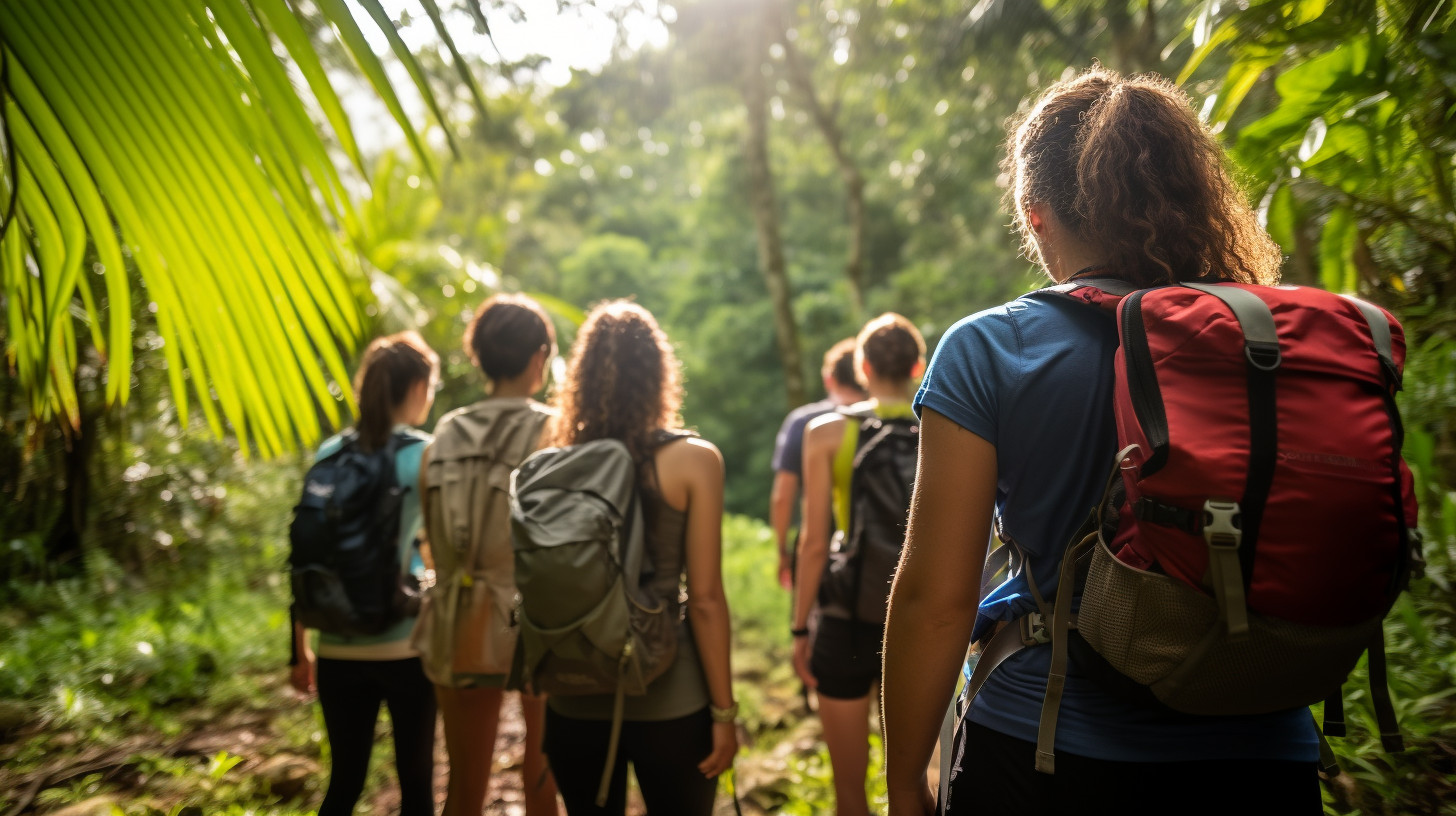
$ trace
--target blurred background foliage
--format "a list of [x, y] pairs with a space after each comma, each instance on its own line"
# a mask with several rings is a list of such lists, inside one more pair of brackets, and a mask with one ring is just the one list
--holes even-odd
[[[296, 192], [293, 208], [324, 248], [308, 256], [342, 282], [329, 290], [287, 286], [289, 308], [324, 310], [309, 298], [332, 298], [359, 323], [330, 319], [291, 350], [303, 392], [264, 376], [262, 343], [237, 357], [208, 326], [219, 305], [164, 297], [162, 286], [278, 273], [241, 259], [224, 230], [222, 191], [170, 210], [172, 246], [117, 212], [119, 192], [96, 181], [108, 211], [52, 230], [45, 166], [68, 170], [63, 148], [39, 154], [14, 124], [38, 116], [16, 83], [35, 25], [64, 40], [81, 0], [42, 15], [23, 0], [0, 13], [8, 80], [5, 192], [18, 188], [18, 215], [5, 232], [0, 300], [9, 375], [0, 380], [0, 568], [6, 634], [0, 640], [0, 732], [29, 735], [4, 749], [20, 768], [37, 768], [68, 729], [110, 740], [141, 730], [186, 731], [175, 711], [264, 702], [257, 689], [282, 661], [282, 538], [303, 462], [293, 450], [347, 420], [354, 349], [371, 335], [417, 327], [445, 361], [437, 414], [479, 398], [482, 384], [459, 343], [474, 308], [494, 290], [530, 291], [550, 306], [565, 354], [583, 309], [601, 298], [630, 296], [657, 313], [684, 362], [686, 422], [724, 450], [732, 514], [765, 516], [773, 434], [791, 406], [816, 397], [822, 351], [884, 309], [911, 316], [932, 345], [954, 321], [1037, 285], [1001, 206], [1004, 122], [1040, 88], [1096, 60], [1123, 72], [1156, 71], [1183, 83], [1222, 139], [1271, 233], [1287, 252], [1286, 280], [1365, 296], [1393, 310], [1406, 325], [1409, 355], [1403, 400], [1430, 567], [1390, 618], [1391, 679], [1412, 750], [1386, 756], [1366, 728], [1337, 743], [1349, 775], [1325, 790], [1330, 812], [1439, 813], [1456, 790], [1456, 647], [1451, 555], [1456, 543], [1456, 306], [1449, 291], [1456, 280], [1456, 5], [1435, 0], [1125, 0], [695, 0], [560, 4], [608, 8], [620, 25], [610, 60], [553, 85], [541, 57], [466, 50], [425, 31], [485, 33], [525, 11], [507, 0], [178, 2], [178, 21], [156, 34], [223, 25], [213, 6], [228, 6], [228, 26], [255, 25], [302, 102], [294, 111], [237, 47], [219, 71], [288, 112], [259, 119], [291, 122], [284, 137], [264, 139], [263, 183]], [[782, 685], [781, 600], [762, 564], [772, 559], [759, 521], [731, 519], [729, 574], [746, 673]], [[333, 84], [391, 99], [393, 83], [419, 94], [418, 112], [381, 104], [398, 146], [361, 150], [305, 70], [314, 60]], [[179, 117], [158, 94], [131, 113], [134, 151], [107, 155], [123, 170], [165, 164], [146, 117]], [[807, 758], [759, 804], [815, 813], [828, 783]], [[141, 87], [158, 76], [129, 51], [72, 77], [107, 88], [92, 72], [132, 70]], [[339, 15], [409, 36], [375, 52], [360, 47]], [[791, 727], [770, 700], [751, 719], [765, 751]], [[665, 46], [633, 46], [633, 20], [665, 26]], [[305, 717], [291, 726], [298, 751], [321, 751]], [[254, 309], [251, 332], [298, 337]], [[1369, 696], [1353, 681], [1346, 690], [1357, 723]], [[198, 358], [229, 362], [199, 367], [181, 350], [191, 336]]]

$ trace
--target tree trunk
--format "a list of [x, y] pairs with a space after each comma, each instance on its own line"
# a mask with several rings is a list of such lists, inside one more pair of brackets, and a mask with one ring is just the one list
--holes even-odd
[[822, 103], [815, 89], [809, 67], [805, 65], [792, 43], [783, 33], [782, 24], [776, 33], [785, 52], [790, 81], [799, 92], [812, 118], [834, 157], [846, 190], [848, 223], [850, 234], [844, 273], [849, 284], [853, 320], [857, 323], [863, 320], [865, 307], [864, 297], [863, 264], [865, 233], [864, 179], [858, 168], [845, 149], [843, 133], [838, 124], [836, 115]]
[[53, 575], [60, 576], [78, 574], [83, 571], [83, 534], [85, 530], [91, 491], [89, 464], [98, 433], [96, 412], [88, 409], [84, 395], [78, 394], [79, 425], [75, 431], [63, 435], [65, 448], [62, 456], [65, 484], [61, 499], [61, 508], [45, 540], [45, 551], [48, 571]]
[[785, 377], [787, 395], [791, 406], [807, 403], [807, 391], [779, 225], [779, 216], [768, 152], [767, 89], [763, 69], [766, 46], [773, 38], [773, 23], [777, 18], [765, 2], [744, 16], [744, 72], [741, 90], [747, 111], [748, 126], [745, 143], [745, 158], [747, 163], [750, 201], [758, 235], [759, 262], [773, 306], [776, 342]]
[[[1156, 70], [1161, 67], [1161, 45], [1158, 40], [1156, 29], [1156, 15], [1153, 2], [1146, 0], [1140, 3], [1127, 0], [1117, 0], [1106, 5], [1105, 17], [1111, 34], [1111, 45], [1115, 63], [1112, 67], [1125, 74], [1133, 74]], [[1141, 6], [1143, 11], [1141, 23], [1134, 22], [1132, 6]]]

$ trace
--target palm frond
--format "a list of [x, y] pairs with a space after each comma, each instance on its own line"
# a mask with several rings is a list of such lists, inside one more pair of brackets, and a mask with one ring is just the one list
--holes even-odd
[[[351, 193], [366, 172], [353, 129], [308, 34], [286, 0], [17, 0], [0, 4], [0, 107], [7, 144], [0, 207], [16, 201], [0, 235], [0, 297], [4, 298], [8, 363], [28, 394], [32, 422], [55, 417], [77, 424], [75, 311], [83, 317], [92, 344], [106, 359], [106, 398], [113, 405], [128, 399], [134, 333], [131, 269], [141, 282], [164, 344], [162, 352], [179, 415], [196, 404], [216, 434], [231, 426], [244, 444], [268, 456], [317, 439], [322, 423], [340, 421], [339, 392], [351, 409], [345, 356], [364, 329], [359, 298], [368, 296], [368, 280], [347, 237], [358, 217]], [[401, 128], [427, 172], [434, 174], [434, 160], [343, 0], [316, 0], [316, 6]], [[363, 0], [438, 118], [442, 113], [418, 67], [376, 1]], [[313, 121], [299, 76], [323, 122]], [[97, 273], [105, 283], [104, 298], [91, 290]]]

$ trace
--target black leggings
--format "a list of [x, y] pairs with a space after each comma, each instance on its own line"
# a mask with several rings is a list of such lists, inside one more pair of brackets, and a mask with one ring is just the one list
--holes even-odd
[[569, 816], [620, 816], [625, 812], [627, 763], [631, 763], [649, 816], [710, 816], [713, 806], [718, 780], [706, 778], [696, 765], [712, 753], [712, 721], [707, 708], [682, 718], [663, 721], [624, 721], [605, 809], [594, 804], [605, 765], [611, 722], [564, 717], [547, 707], [544, 750]]
[[1056, 752], [1054, 776], [1035, 771], [1035, 745], [979, 725], [963, 721], [956, 735], [949, 793], [941, 814], [1013, 814], [1027, 816], [1079, 813], [1117, 813], [1121, 816], [1180, 814], [1272, 813], [1317, 816], [1324, 811], [1315, 763], [1269, 760], [1236, 760], [1138, 763], [1109, 761]]
[[433, 816], [433, 775], [436, 709], [433, 686], [425, 676], [419, 658], [379, 661], [319, 658], [317, 670], [318, 695], [329, 740], [332, 759], [328, 789], [317, 816], [351, 816], [363, 791], [375, 737], [375, 727], [381, 702], [388, 706], [394, 736], [395, 760], [401, 795], [401, 816]]

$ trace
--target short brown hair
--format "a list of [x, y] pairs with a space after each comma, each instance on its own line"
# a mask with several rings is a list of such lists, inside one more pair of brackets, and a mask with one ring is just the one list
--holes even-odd
[[533, 298], [517, 294], [496, 294], [485, 301], [466, 330], [463, 344], [472, 360], [491, 382], [509, 379], [522, 373], [533, 356], [542, 348], [554, 349], [556, 345], [554, 326], [543, 308]]
[[354, 384], [360, 415], [355, 427], [359, 437], [359, 444], [365, 451], [383, 448], [388, 441], [394, 424], [394, 411], [408, 398], [410, 390], [420, 381], [429, 381], [438, 375], [439, 365], [438, 357], [416, 331], [407, 331], [375, 339], [367, 347]]
[[1264, 231], [1230, 173], [1224, 151], [1194, 111], [1185, 92], [1155, 74], [1127, 78], [1097, 65], [1079, 75], [1048, 87], [1028, 113], [1010, 123], [1007, 155], [1003, 165], [1011, 180], [1007, 200], [1029, 256], [1041, 262], [1028, 219], [1028, 208], [1044, 203], [1077, 238], [1100, 251], [1105, 273], [1145, 287], [1197, 278], [1266, 284], [1277, 282], [1282, 258], [1278, 247]]
[[856, 338], [850, 337], [835, 343], [824, 355], [821, 371], [821, 376], [845, 388], [860, 389], [860, 384], [855, 374], [855, 366]]
[[681, 366], [667, 338], [650, 312], [637, 304], [623, 299], [599, 303], [589, 314], [577, 333], [564, 382], [557, 391], [555, 404], [561, 413], [556, 421], [553, 444], [563, 446], [607, 438], [622, 440], [640, 466], [652, 454], [654, 432], [681, 427], [679, 412], [682, 396]]
[[877, 377], [896, 382], [909, 381], [918, 363], [923, 360], [926, 348], [922, 335], [908, 319], [897, 313], [887, 312], [869, 321], [856, 337], [855, 372], [861, 386], [868, 386], [861, 363], [868, 362]]

